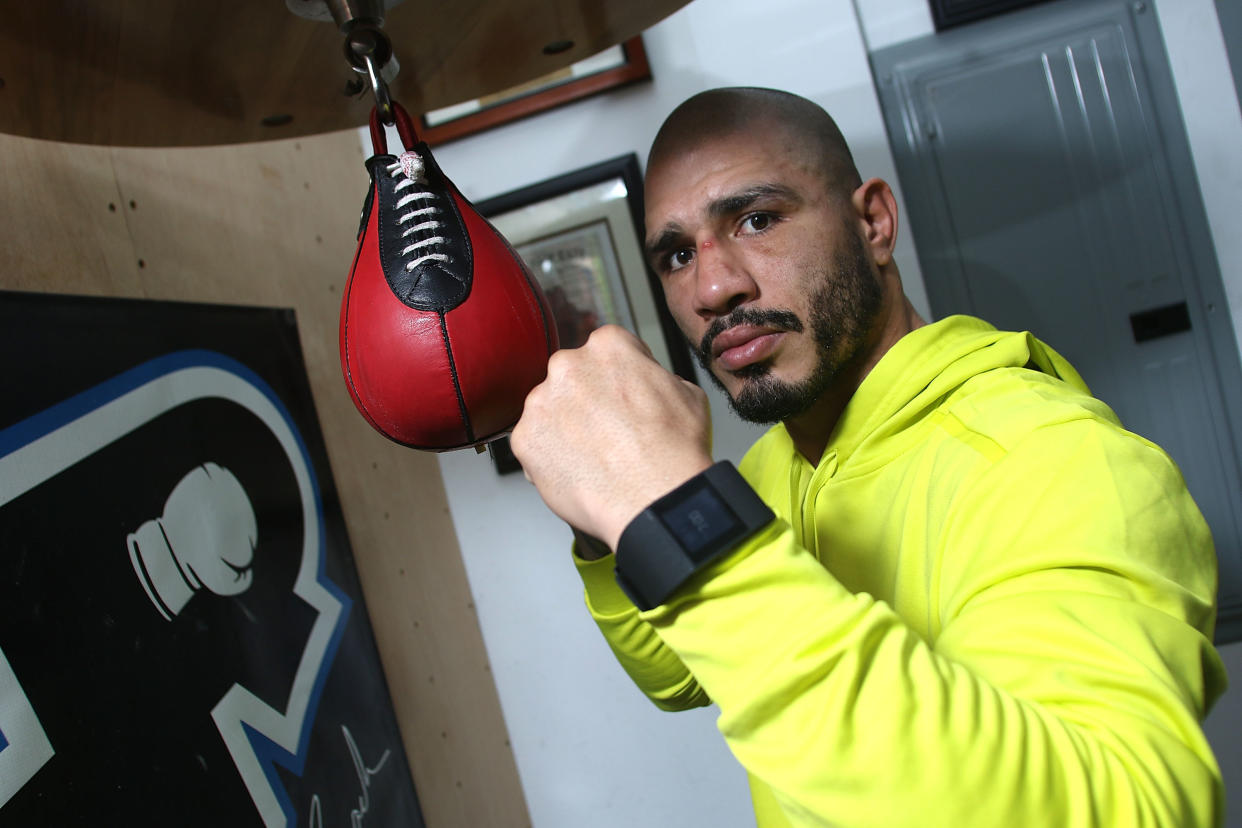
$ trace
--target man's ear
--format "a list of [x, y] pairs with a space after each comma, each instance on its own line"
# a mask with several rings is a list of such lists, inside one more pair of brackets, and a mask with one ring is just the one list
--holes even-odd
[[851, 202], [863, 226], [865, 243], [870, 250], [876, 265], [885, 266], [892, 262], [898, 229], [898, 217], [896, 201], [889, 185], [883, 179], [873, 178], [864, 182], [851, 196]]

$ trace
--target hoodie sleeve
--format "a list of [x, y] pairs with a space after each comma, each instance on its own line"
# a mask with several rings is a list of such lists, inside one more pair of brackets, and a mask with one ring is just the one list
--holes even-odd
[[771, 789], [788, 823], [800, 826], [1022, 825], [1027, 827], [1218, 825], [1224, 808], [1221, 778], [1198, 723], [1223, 686], [1223, 670], [1210, 641], [1216, 573], [1210, 536], [1175, 467], [1158, 449], [1134, 436], [1084, 420], [1039, 430], [991, 459], [972, 483], [951, 496], [941, 533], [928, 549], [931, 637], [919, 635], [885, 603], [847, 590], [778, 521], [664, 605], [636, 617], [610, 607], [605, 616], [649, 643], [654, 630], [669, 677], [692, 675], [720, 708], [719, 728], [748, 773]]
[[650, 624], [640, 618], [639, 611], [620, 588], [615, 579], [615, 555], [611, 554], [594, 561], [586, 561], [574, 554], [573, 559], [584, 585], [588, 610], [620, 664], [642, 692], [660, 709], [668, 711], [683, 710], [708, 705], [711, 701], [676, 653], [666, 646]]

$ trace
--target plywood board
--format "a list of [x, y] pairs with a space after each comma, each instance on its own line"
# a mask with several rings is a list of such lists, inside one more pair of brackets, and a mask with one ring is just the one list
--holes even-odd
[[526, 826], [529, 819], [435, 458], [400, 447], [375, 434], [354, 409], [340, 375], [336, 330], [341, 288], [348, 273], [367, 180], [357, 133], [352, 130], [312, 138], [225, 147], [155, 150], [93, 148], [0, 136], [0, 197], [10, 208], [0, 228], [0, 288], [295, 308], [309, 377], [375, 633], [425, 817], [430, 826]]

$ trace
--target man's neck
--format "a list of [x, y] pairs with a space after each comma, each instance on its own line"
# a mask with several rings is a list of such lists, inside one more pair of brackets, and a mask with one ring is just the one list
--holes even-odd
[[889, 313], [883, 314], [884, 322], [860, 354], [860, 358], [844, 368], [826, 393], [817, 400], [808, 410], [784, 422], [795, 447], [808, 461], [817, 466], [820, 461], [841, 416], [855, 392], [885, 354], [906, 334], [926, 324], [903, 294], [898, 293], [899, 300]]

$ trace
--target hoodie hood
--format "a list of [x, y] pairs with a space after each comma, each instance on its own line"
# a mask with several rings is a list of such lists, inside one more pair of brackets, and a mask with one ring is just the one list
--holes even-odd
[[[1089, 389], [1075, 369], [1060, 354], [1028, 332], [1002, 332], [983, 320], [963, 315], [954, 315], [916, 329], [899, 340], [868, 374], [843, 411], [823, 455], [834, 455], [836, 464], [843, 464], [864, 441], [894, 437], [927, 415], [941, 401], [976, 376], [997, 369], [1027, 369], [1043, 373], [1089, 395]], [[792, 441], [782, 424], [772, 429], [792, 448]]]

